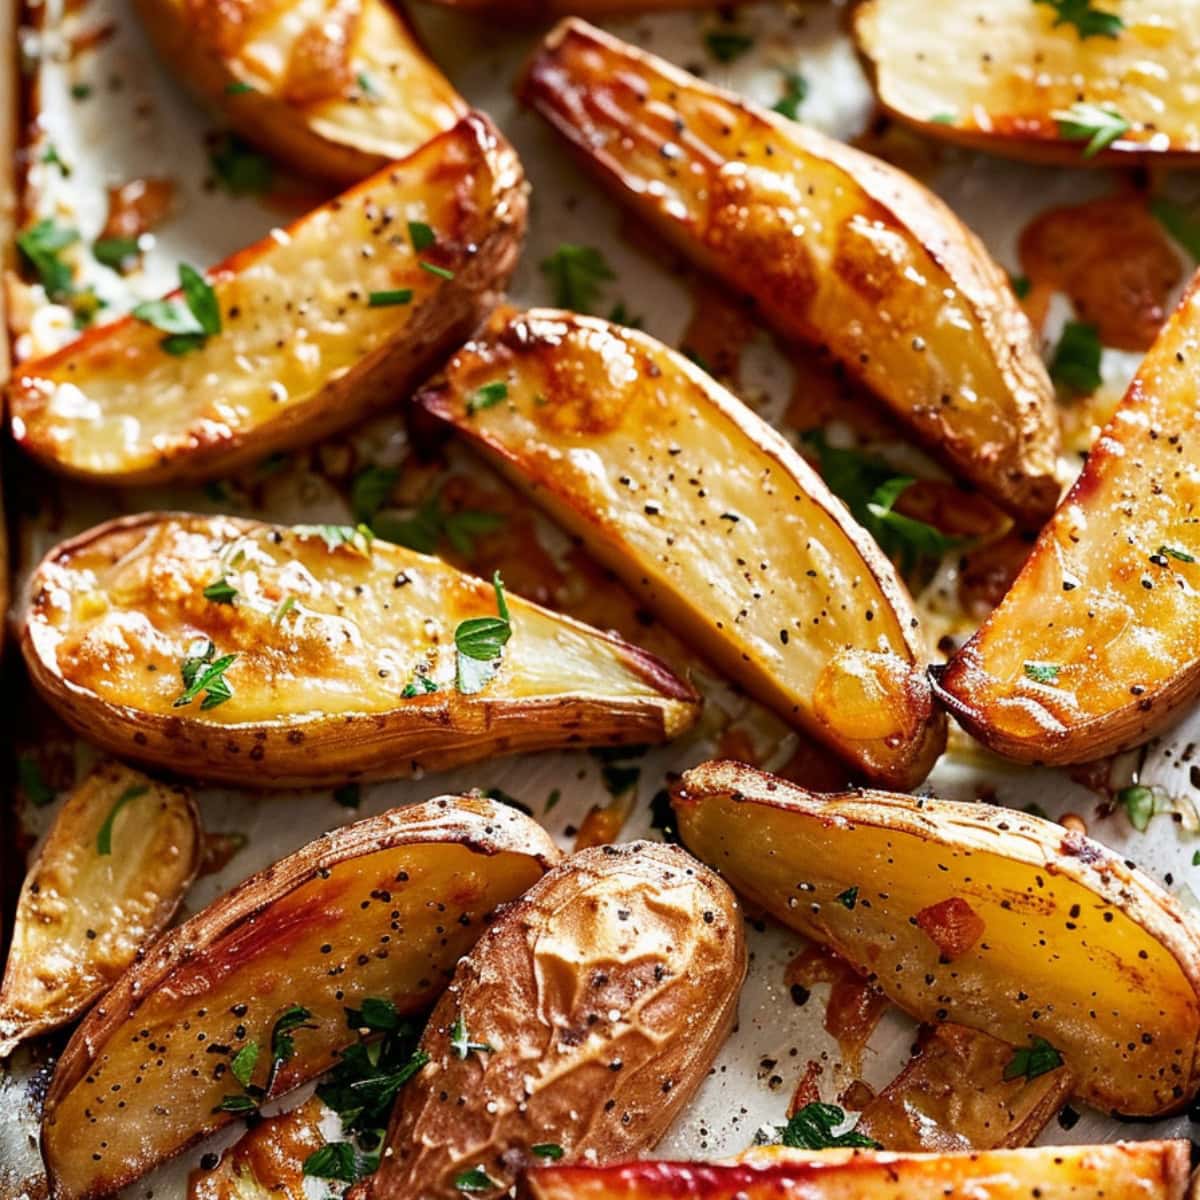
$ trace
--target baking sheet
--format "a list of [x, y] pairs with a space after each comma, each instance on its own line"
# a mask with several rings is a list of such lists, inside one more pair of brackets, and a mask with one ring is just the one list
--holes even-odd
[[[154, 236], [142, 273], [126, 281], [94, 263], [92, 281], [112, 313], [173, 287], [177, 261], [209, 264], [296, 215], [321, 197], [310, 185], [281, 198], [234, 197], [213, 185], [208, 153], [215, 124], [180, 91], [151, 54], [126, 0], [45, 0], [25, 11], [21, 43], [38, 117], [22, 197], [28, 212], [74, 224], [89, 243], [105, 222], [106, 188], [138, 177], [170, 175], [179, 189], [176, 213]], [[553, 298], [537, 265], [564, 241], [600, 248], [615, 273], [599, 312], [620, 302], [663, 342], [678, 345], [692, 310], [692, 290], [669, 253], [629, 233], [627, 218], [574, 169], [542, 123], [517, 108], [510, 84], [538, 31], [507, 31], [430, 6], [412, 12], [439, 63], [470, 102], [490, 113], [519, 149], [534, 188], [529, 239], [510, 293], [515, 304], [547, 303]], [[811, 1060], [821, 1063], [821, 1097], [832, 1100], [855, 1075], [882, 1087], [908, 1057], [915, 1027], [890, 1011], [866, 1051], [861, 1072], [849, 1071], [822, 1025], [826, 984], [801, 1008], [789, 996], [784, 967], [803, 945], [793, 934], [750, 926], [751, 965], [737, 1028], [709, 1077], [658, 1150], [666, 1157], [714, 1157], [743, 1150], [763, 1123], [782, 1121], [790, 1095]], [[359, 810], [340, 808], [326, 792], [261, 794], [202, 788], [198, 798], [208, 830], [245, 834], [247, 842], [225, 868], [198, 881], [184, 905], [187, 916], [252, 872], [337, 824], [449, 791], [498, 787], [529, 805], [565, 847], [592, 805], [608, 803], [597, 760], [582, 752], [502, 759], [426, 778], [366, 786]], [[22, 465], [9, 484], [19, 510], [15, 553], [18, 583], [46, 549], [64, 537], [119, 512], [165, 507], [310, 522], [347, 522], [346, 482], [355, 464], [399, 464], [407, 453], [403, 421], [391, 414], [321, 447], [272, 462], [213, 489], [142, 489], [116, 494], [62, 484]], [[869, 124], [872, 101], [844, 27], [843, 4], [767, 4], [738, 12], [734, 27], [753, 36], [753, 49], [725, 67], [706, 54], [703, 36], [729, 19], [717, 14], [664, 14], [604, 22], [616, 33], [767, 105], [780, 98], [786, 71], [799, 71], [809, 83], [801, 118], [836, 137], [851, 138]], [[968, 800], [984, 795], [1015, 807], [1038, 805], [1049, 814], [1082, 813], [1092, 834], [1138, 863], [1191, 901], [1192, 822], [1159, 815], [1143, 835], [1133, 831], [1123, 813], [1097, 818], [1097, 797], [1061, 773], [1016, 768], [957, 738], [921, 792]], [[933, 157], [924, 178], [982, 235], [1002, 264], [1015, 269], [1015, 237], [1033, 215], [1054, 203], [1075, 203], [1112, 189], [1108, 174], [1030, 167], [955, 152]], [[709, 705], [697, 732], [639, 759], [638, 805], [622, 837], [659, 836], [650, 823], [650, 801], [668, 775], [715, 754], [731, 724], [749, 732], [769, 767], [789, 760], [796, 738], [746, 699], [696, 668]], [[38, 1054], [21, 1053], [0, 1076], [0, 1200], [41, 1193], [35, 1143]], [[1185, 815], [1199, 798], [1186, 747], [1200, 739], [1200, 715], [1191, 715], [1179, 730], [1114, 769], [1127, 775], [1136, 765]], [[769, 419], [780, 423], [792, 389], [792, 366], [764, 334], [743, 354], [741, 395]], [[1069, 1133], [1053, 1122], [1042, 1140], [1066, 1142], [1188, 1134], [1187, 1118], [1133, 1126], [1087, 1111]], [[237, 1125], [128, 1189], [127, 1195], [178, 1200], [200, 1155], [235, 1138]], [[70, 313], [47, 304], [16, 343], [17, 355], [46, 350], [73, 336]], [[83, 773], [89, 749], [37, 725], [38, 752]], [[453, 448], [447, 472], [500, 494], [508, 489], [467, 453]], [[1135, 356], [1105, 352], [1105, 388], [1118, 395], [1136, 364]], [[935, 608], [956, 582], [951, 562], [934, 579], [922, 600]], [[557, 563], [570, 549], [564, 538], [538, 519], [539, 535]], [[54, 809], [25, 807], [20, 814], [31, 839], [44, 828]], [[89, 51], [71, 53], [80, 36], [111, 30]], [[1066, 307], [1053, 313], [1046, 335], [1053, 340]], [[49, 145], [71, 173], [42, 159]], [[562, 801], [545, 811], [556, 788]]]

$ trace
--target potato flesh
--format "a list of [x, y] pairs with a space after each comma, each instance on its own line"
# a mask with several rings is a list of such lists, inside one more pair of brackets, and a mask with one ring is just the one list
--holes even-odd
[[[66, 799], [21, 890], [0, 1000], [0, 1057], [6, 1056], [19, 1040], [63, 1025], [76, 1017], [133, 962], [138, 953], [163, 930], [181, 901], [199, 865], [202, 833], [196, 812], [185, 789], [166, 786], [118, 763], [99, 765]], [[99, 834], [113, 811], [110, 854], [99, 854]]]
[[[313, 422], [320, 407], [336, 404], [338, 412], [324, 416], [326, 426], [345, 425], [369, 406], [396, 398], [367, 372], [388, 369], [389, 356], [410, 337], [423, 337], [435, 347], [445, 335], [438, 312], [454, 312], [450, 298], [464, 283], [441, 278], [418, 265], [424, 260], [464, 276], [477, 249], [513, 215], [510, 203], [519, 179], [515, 158], [503, 160], [488, 150], [478, 122], [466, 121], [403, 163], [395, 164], [208, 273], [222, 313], [223, 330], [189, 353], [174, 356], [161, 349], [162, 332], [130, 316], [92, 331], [54, 355], [22, 364], [9, 387], [13, 434], [29, 451], [66, 471], [120, 482], [125, 477], [203, 477], [230, 465], [229, 446], [253, 437], [250, 458], [293, 443], [293, 427]], [[424, 222], [437, 234], [437, 245], [416, 253], [408, 237], [407, 221]], [[371, 307], [370, 294], [410, 289], [412, 302]], [[349, 379], [357, 382], [353, 395], [342, 395]]]
[[[917, 664], [922, 651], [909, 601], [893, 569], [799, 456], [736, 399], [675, 353], [644, 335], [573, 314], [536, 311], [513, 319], [493, 337], [466, 346], [452, 361], [445, 381], [429, 386], [416, 401], [487, 451], [573, 532], [705, 654], [783, 716], [832, 745], [850, 764], [874, 778], [917, 783], [945, 743], [943, 725], [925, 701], [927, 689]], [[508, 387], [505, 402], [470, 412], [477, 389], [500, 380]]]
[[977, 1200], [1091, 1200], [1184, 1200], [1189, 1168], [1188, 1142], [1118, 1143], [1085, 1147], [1054, 1147], [940, 1156], [875, 1154], [861, 1151], [754, 1151], [754, 1163], [700, 1164], [650, 1162], [609, 1167], [550, 1167], [529, 1173], [522, 1200], [672, 1200], [684, 1194], [706, 1200], [775, 1200], [784, 1195], [801, 1200], [914, 1200], [934, 1196], [962, 1196]]
[[296, 1056], [281, 1068], [274, 1094], [282, 1094], [333, 1065], [336, 1051], [353, 1040], [343, 1009], [359, 1007], [365, 997], [390, 996], [402, 1013], [422, 1012], [444, 988], [456, 961], [476, 941], [487, 913], [526, 890], [542, 873], [535, 858], [514, 851], [487, 857], [450, 842], [409, 845], [361, 855], [319, 873], [275, 900], [264, 912], [232, 926], [155, 986], [94, 1051], [83, 1075], [49, 1104], [42, 1140], [57, 1196], [98, 1196], [120, 1187], [232, 1118], [214, 1110], [224, 1096], [243, 1092], [228, 1069], [232, 1056], [251, 1041], [262, 1048], [252, 1082], [263, 1085], [269, 1065], [271, 1029], [281, 1013], [295, 1002], [309, 1008], [315, 1028], [295, 1032]]
[[1057, 500], [1056, 462], [1058, 435], [1051, 388], [1028, 325], [1003, 275], [981, 244], [936, 197], [896, 169], [786, 119], [756, 109], [580, 22], [564, 22], [536, 55], [523, 84], [522, 97], [565, 136], [602, 178], [689, 256], [756, 301], [763, 315], [783, 337], [826, 348], [921, 439], [983, 493], [1022, 519], [1045, 519]]
[[[764, 907], [783, 923], [835, 951], [880, 987], [892, 1001], [924, 1023], [954, 1022], [1022, 1047], [1035, 1035], [1051, 1042], [1075, 1077], [1075, 1094], [1100, 1108], [1140, 1117], [1176, 1109], [1200, 1084], [1197, 1048], [1200, 1031], [1200, 942], [1168, 896], [1095, 844], [1047, 822], [1000, 810], [875, 793], [820, 797], [734, 764], [713, 764], [686, 774], [676, 809], [683, 842], [746, 897]], [[922, 909], [953, 896], [964, 898], [986, 923], [982, 940], [952, 963], [943, 962], [934, 942], [909, 921]], [[839, 900], [851, 886], [859, 889], [853, 909]]]
[[1200, 49], [1195, 10], [1190, 0], [1125, 0], [1102, 10], [1119, 15], [1125, 24], [1117, 37], [1080, 37], [1073, 24], [1054, 26], [1055, 8], [1019, 0], [967, 0], [938, 6], [934, 17], [924, 0], [868, 0], [856, 14], [856, 36], [874, 71], [879, 98], [890, 111], [934, 134], [968, 141], [996, 152], [1081, 162], [1082, 142], [1064, 139], [1054, 114], [1080, 102], [1113, 108], [1134, 127], [1113, 146], [1112, 153], [1200, 153]]
[[1200, 441], [1195, 401], [1200, 355], [1200, 287], [1194, 283], [1143, 363], [1127, 395], [1095, 443], [1080, 478], [1042, 534], [1005, 598], [946, 668], [938, 686], [955, 715], [975, 736], [997, 751], [1021, 760], [1060, 763], [1091, 761], [1147, 740], [1177, 706], [1193, 698], [1200, 689], [1200, 537], [1196, 524], [1200, 482], [1195, 450]]
[[[567, 1159], [610, 1161], [634, 1157], [656, 1143], [701, 1082], [732, 1025], [746, 965], [741, 916], [731, 891], [677, 847], [637, 843], [576, 853], [501, 917], [461, 965], [430, 1019], [420, 1045], [432, 1060], [403, 1090], [392, 1118], [381, 1169], [364, 1183], [358, 1200], [457, 1200], [459, 1175], [479, 1166], [503, 1188], [511, 1186], [521, 1166], [538, 1162], [533, 1145], [560, 1144]], [[459, 1020], [470, 1039], [493, 1048], [460, 1056], [450, 1045], [450, 1033]]]

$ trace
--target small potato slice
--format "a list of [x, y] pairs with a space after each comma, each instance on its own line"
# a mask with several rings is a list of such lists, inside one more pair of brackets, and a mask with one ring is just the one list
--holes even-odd
[[[879, 100], [890, 113], [930, 135], [1002, 155], [1074, 165], [1127, 163], [1138, 158], [1191, 160], [1200, 154], [1200, 29], [1193, 0], [1121, 0], [1120, 4], [1084, 5], [1086, 18], [1119, 17], [1112, 37], [1098, 32], [1085, 36], [1051, 4], [1025, 0], [958, 0], [931, 6], [924, 0], [867, 0], [855, 10], [854, 35], [871, 71]], [[1115, 130], [1128, 125], [1107, 147], [1094, 154], [1087, 148], [1093, 134], [1064, 128], [1064, 117], [1080, 107], [1116, 114]]]
[[[1157, 1116], [1183, 1107], [1200, 1086], [1200, 937], [1175, 901], [1146, 876], [1095, 842], [1048, 821], [1003, 808], [871, 792], [818, 795], [738, 763], [712, 762], [685, 773], [674, 801], [680, 835], [692, 852], [721, 872], [736, 890], [784, 923], [837, 953], [923, 1024], [954, 1022], [1026, 1049], [1048, 1042], [1075, 1077], [1075, 1094], [1100, 1109], [1132, 1116]], [[926, 916], [949, 901], [972, 912], [981, 924], [977, 937], [954, 945]]]
[[1195, 401], [1200, 374], [1200, 280], [1198, 276], [1150, 350], [1122, 402], [1094, 444], [1083, 471], [1050, 523], [1045, 527], [1003, 601], [945, 668], [935, 671], [938, 696], [968, 731], [994, 751], [1022, 761], [1052, 764], [1089, 762], [1143, 743], [1164, 726], [1179, 708], [1200, 696], [1200, 466], [1200, 418]]
[[401, 9], [381, 0], [139, 0], [135, 4], [146, 30], [170, 72], [228, 120], [235, 129], [300, 170], [352, 183], [405, 156], [453, 126], [469, 109], [424, 51]]
[[[46, 699], [78, 732], [114, 752], [193, 776], [259, 788], [316, 785], [409, 774], [507, 754], [574, 744], [588, 746], [666, 741], [690, 726], [700, 711], [698, 696], [654, 657], [610, 635], [511, 596], [512, 632], [493, 678], [473, 693], [459, 688], [455, 632], [461, 621], [497, 615], [494, 587], [445, 563], [338, 526], [276, 527], [242, 519], [151, 513], [107, 523], [55, 548], [34, 573], [22, 644], [33, 680]], [[235, 655], [216, 686], [185, 702], [183, 669], [208, 649], [200, 670]], [[227, 604], [205, 596], [215, 585], [236, 592]]]
[[0, 1058], [6, 1057], [21, 1040], [59, 1027], [78, 1017], [166, 927], [196, 874], [202, 851], [202, 831], [197, 811], [186, 789], [165, 785], [119, 763], [99, 764], [66, 798], [24, 882], [19, 899], [8, 960], [0, 992]]
[[937, 197], [904, 173], [873, 157], [719, 90], [578, 20], [567, 20], [550, 34], [527, 68], [520, 95], [557, 130], [599, 178], [685, 254], [757, 303], [762, 315], [783, 338], [826, 349], [956, 473], [1023, 522], [1041, 522], [1057, 501], [1057, 425], [1051, 386], [1027, 321], [1003, 273], [980, 242]]
[[252, 1043], [260, 1047], [252, 1081], [260, 1087], [269, 1076], [273, 1023], [295, 1003], [309, 1010], [303, 1028], [293, 1031], [295, 1055], [279, 1066], [272, 1096], [288, 1091], [332, 1066], [337, 1051], [354, 1039], [343, 1014], [369, 996], [388, 997], [404, 1014], [424, 1011], [444, 989], [457, 960], [475, 943], [496, 908], [524, 893], [560, 855], [540, 825], [512, 809], [480, 798], [446, 797], [367, 819], [330, 833], [247, 880], [161, 940], [121, 978], [81, 1024], [61, 1056], [46, 1099], [42, 1147], [56, 1200], [80, 1200], [112, 1193], [234, 1118], [217, 1107], [227, 1095], [245, 1095], [232, 1070], [233, 1057]]
[[[223, 328], [186, 354], [167, 353], [160, 330], [131, 316], [91, 330], [55, 354], [19, 365], [8, 388], [12, 432], [26, 450], [57, 471], [113, 485], [211, 478], [268, 454], [318, 439], [402, 398], [408, 387], [464, 339], [494, 304], [514, 265], [524, 226], [526, 202], [523, 175], [516, 154], [485, 117], [474, 114], [412, 155], [209, 272]], [[406, 222], [427, 224], [437, 240], [415, 250]]]
[[[923, 779], [945, 744], [945, 728], [922, 678], [924, 650], [910, 601], [892, 565], [790, 444], [702, 370], [647, 335], [572, 313], [539, 310], [509, 319], [487, 337], [467, 345], [415, 404], [456, 428], [491, 457], [681, 633], [757, 697], [834, 749], [857, 773], [901, 788]], [[503, 382], [505, 401], [481, 408], [474, 400], [482, 386]]]
[[720, 1164], [640, 1162], [608, 1167], [551, 1166], [529, 1172], [519, 1194], [522, 1200], [674, 1200], [685, 1195], [703, 1200], [777, 1200], [788, 1195], [799, 1200], [927, 1200], [932, 1197], [969, 1197], [973, 1200], [1143, 1200], [1182, 1200], [1187, 1195], [1191, 1152], [1186, 1140], [1075, 1147], [1048, 1146], [1029, 1149], [938, 1155], [831, 1150], [814, 1152], [764, 1149], [754, 1152], [753, 1161]]
[[706, 1074], [733, 1023], [746, 964], [741, 913], [730, 889], [678, 847], [643, 842], [583, 850], [550, 873], [500, 917], [465, 960], [431, 1016], [421, 1043], [431, 1062], [403, 1089], [391, 1122], [381, 1168], [353, 1193], [357, 1200], [459, 1200], [464, 1176], [493, 1181], [477, 1190], [495, 1196], [511, 1187], [521, 1167], [541, 1161], [534, 1146], [557, 1146], [566, 1160], [612, 1161], [634, 1156], [656, 1144]]

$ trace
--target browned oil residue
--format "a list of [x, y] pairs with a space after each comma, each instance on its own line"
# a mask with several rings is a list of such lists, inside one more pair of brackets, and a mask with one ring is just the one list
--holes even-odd
[[1053, 208], [1039, 215], [1024, 229], [1019, 242], [1020, 267], [1032, 286], [1024, 306], [1037, 328], [1042, 324], [1051, 295], [1057, 290], [1069, 296], [1081, 321], [1096, 325], [1102, 344], [1131, 352], [1149, 349], [1167, 317], [1170, 295], [1182, 276], [1182, 264], [1158, 221], [1148, 212], [1144, 196], [1130, 195], [1097, 199], [1078, 205]]
[[736, 386], [739, 382], [741, 359], [745, 349], [755, 335], [756, 326], [747, 307], [736, 302], [727, 290], [723, 290], [707, 279], [697, 278], [691, 285], [693, 311], [680, 343], [682, 349], [701, 360], [706, 369], [716, 377]]
[[198, 871], [199, 876], [214, 874], [224, 869], [232, 859], [246, 844], [248, 839], [245, 834], [234, 832], [226, 833], [208, 833], [204, 835], [201, 859]]
[[156, 227], [169, 215], [174, 203], [175, 185], [172, 180], [164, 178], [138, 178], [108, 190], [108, 215], [100, 236], [105, 239], [115, 238], [134, 239]]
[[862, 1052], [890, 1003], [885, 996], [865, 980], [846, 962], [824, 947], [811, 946], [790, 962], [785, 976], [789, 988], [794, 985], [810, 988], [818, 983], [830, 983], [831, 989], [824, 1018], [824, 1028], [837, 1042], [846, 1064], [856, 1072], [861, 1065]]
[[823, 1067], [819, 1062], [810, 1059], [807, 1063], [805, 1070], [794, 1090], [786, 1114], [789, 1119], [806, 1106], [820, 1100], [818, 1081], [823, 1072]]

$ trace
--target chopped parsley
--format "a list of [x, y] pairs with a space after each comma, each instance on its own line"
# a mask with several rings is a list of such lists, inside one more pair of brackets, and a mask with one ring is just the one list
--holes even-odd
[[302, 1169], [305, 1176], [347, 1183], [353, 1183], [375, 1171], [379, 1164], [379, 1154], [363, 1153], [351, 1142], [342, 1141], [326, 1144], [308, 1156], [304, 1161]]
[[1053, 663], [1026, 661], [1023, 665], [1023, 672], [1025, 677], [1035, 682], [1052, 685], [1057, 683], [1062, 669], [1061, 665]]
[[482, 690], [497, 673], [503, 648], [511, 638], [512, 628], [504, 587], [499, 571], [492, 576], [498, 616], [471, 618], [459, 623], [454, 634], [457, 657], [456, 683], [459, 691], [465, 694], [474, 694]]
[[205, 587], [202, 593], [205, 599], [221, 604], [233, 604], [238, 594], [238, 590], [229, 583], [226, 577], [222, 576]]
[[266, 1095], [271, 1094], [279, 1069], [295, 1055], [294, 1032], [303, 1029], [317, 1029], [316, 1025], [310, 1023], [312, 1013], [300, 1004], [292, 1004], [277, 1019], [272, 1029], [271, 1042], [272, 1063], [266, 1087]]
[[799, 110], [807, 96], [808, 88], [807, 80], [800, 73], [793, 71], [785, 71], [784, 76], [784, 91], [782, 97], [773, 107], [773, 111], [793, 120], [798, 118]]
[[555, 1143], [541, 1143], [530, 1146], [530, 1151], [536, 1157], [551, 1161], [556, 1161], [562, 1158], [565, 1152], [562, 1146]]
[[469, 416], [478, 412], [492, 407], [506, 399], [508, 395], [508, 384], [500, 379], [483, 385], [472, 393], [468, 398], [466, 404], [466, 411]]
[[641, 771], [640, 767], [611, 763], [601, 766], [601, 777], [604, 785], [609, 794], [615, 798], [620, 796], [634, 788], [640, 780]]
[[368, 308], [399, 306], [409, 304], [413, 297], [413, 289], [403, 288], [373, 291], [368, 294]]
[[435, 553], [443, 539], [461, 556], [470, 559], [474, 552], [474, 537], [494, 531], [504, 523], [501, 516], [480, 510], [464, 510], [449, 514], [441, 508], [441, 491], [429, 495], [409, 518], [384, 517], [371, 523], [381, 537], [395, 544], [427, 554]]
[[493, 1053], [493, 1048], [489, 1043], [472, 1041], [460, 1013], [450, 1030], [450, 1046], [455, 1056], [461, 1060], [465, 1060], [473, 1053]]
[[73, 292], [73, 270], [61, 257], [61, 252], [79, 240], [79, 233], [75, 229], [58, 225], [53, 219], [45, 218], [17, 234], [15, 240], [23, 260], [34, 272], [50, 300], [57, 302], [69, 299]]
[[383, 94], [369, 74], [361, 70], [356, 76], [356, 84], [363, 96], [373, 101], [382, 100]]
[[1043, 1038], [1035, 1036], [1028, 1047], [1015, 1047], [1013, 1057], [1004, 1069], [1003, 1080], [1011, 1080], [1023, 1077], [1031, 1080], [1059, 1068], [1063, 1062], [1061, 1054], [1047, 1041]]
[[1101, 368], [1102, 348], [1097, 329], [1094, 325], [1081, 322], [1066, 322], [1050, 363], [1050, 375], [1055, 382], [1079, 395], [1089, 395], [1097, 390], [1102, 382]]
[[1082, 151], [1084, 159], [1094, 157], [1131, 129], [1131, 123], [1111, 106], [1104, 106], [1078, 101], [1066, 110], [1055, 111], [1052, 115], [1057, 123], [1060, 136], [1067, 140], [1086, 143]]
[[78, 101], [83, 101], [88, 99], [92, 96], [93, 89], [91, 85], [83, 82], [78, 82], [71, 85], [70, 90], [70, 94], [72, 98]]
[[413, 249], [419, 252], [429, 248], [436, 242], [436, 235], [430, 226], [425, 222], [409, 221], [408, 226], [408, 233]]
[[20, 756], [17, 763], [18, 782], [21, 790], [27, 800], [37, 808], [46, 807], [56, 799], [57, 792], [46, 783], [37, 759], [30, 755], [26, 754]]
[[339, 787], [333, 790], [332, 797], [337, 804], [350, 809], [356, 809], [360, 806], [362, 798], [360, 785], [356, 783], [351, 783]]
[[316, 537], [321, 539], [329, 550], [334, 551], [341, 547], [346, 547], [365, 556], [370, 555], [371, 547], [375, 534], [367, 524], [360, 523], [354, 526], [326, 524], [309, 525], [305, 524], [293, 526], [292, 532], [302, 538]]
[[260, 1046], [255, 1040], [244, 1045], [233, 1058], [230, 1063], [230, 1069], [236, 1080], [245, 1088], [250, 1087], [260, 1053]]
[[127, 271], [136, 261], [141, 251], [136, 238], [120, 237], [110, 237], [96, 240], [92, 246], [93, 257], [101, 264], [120, 273]]
[[455, 1177], [454, 1184], [455, 1188], [462, 1192], [473, 1193], [497, 1190], [502, 1186], [499, 1182], [492, 1180], [482, 1166], [477, 1166], [460, 1173]]
[[1034, 0], [1035, 4], [1047, 6], [1054, 10], [1055, 16], [1052, 27], [1056, 28], [1062, 25], [1074, 25], [1081, 39], [1093, 37], [1117, 38], [1125, 26], [1121, 16], [1093, 6], [1092, 0]]
[[1157, 554], [1161, 556], [1168, 556], [1181, 562], [1186, 563], [1195, 563], [1197, 560], [1192, 554], [1179, 548], [1163, 544], [1158, 548]]
[[112, 837], [115, 820], [119, 812], [130, 802], [147, 793], [150, 788], [146, 785], [132, 785], [126, 789], [115, 802], [111, 808], [97, 835], [97, 853], [101, 856], [110, 856], [112, 851]]
[[231, 81], [226, 84], [224, 89], [225, 95], [241, 95], [255, 92], [257, 90], [250, 84], [243, 81]]
[[811, 1150], [842, 1147], [881, 1149], [881, 1145], [872, 1139], [851, 1129], [837, 1133], [833, 1132], [846, 1123], [846, 1112], [836, 1105], [814, 1102], [806, 1105], [795, 1113], [778, 1132], [778, 1142], [788, 1148]]
[[733, 30], [712, 30], [705, 35], [704, 44], [710, 55], [719, 62], [725, 64], [732, 62], [752, 49], [754, 45], [754, 38], [746, 33]]
[[202, 651], [193, 646], [193, 653], [183, 660], [180, 669], [184, 690], [173, 702], [173, 707], [182, 707], [191, 704], [198, 696], [202, 696], [200, 708], [206, 710], [213, 708], [231, 698], [234, 690], [225, 678], [225, 673], [238, 658], [238, 653], [231, 653], [214, 659], [215, 647], [211, 640], [207, 640]]
[[210, 152], [210, 165], [217, 183], [227, 191], [236, 196], [260, 195], [270, 190], [273, 184], [274, 172], [270, 160], [253, 149], [239, 137], [231, 133], [225, 133], [214, 143]]
[[436, 693], [439, 689], [437, 683], [428, 676], [427, 672], [428, 668], [424, 666], [418, 666], [414, 672], [412, 679], [405, 685], [401, 692], [402, 698], [413, 698], [420, 695]]
[[234, 1093], [225, 1095], [218, 1104], [214, 1110], [228, 1112], [235, 1115], [247, 1115], [257, 1112], [259, 1104], [253, 1095], [243, 1093], [241, 1094]]
[[64, 178], [69, 178], [72, 173], [72, 169], [60, 156], [53, 142], [47, 142], [40, 159], [41, 163], [57, 167]]
[[601, 252], [593, 247], [569, 243], [564, 243], [538, 265], [551, 286], [555, 305], [560, 308], [583, 313], [592, 311], [604, 284], [616, 278]]
[[1136, 784], [1120, 789], [1116, 794], [1116, 802], [1124, 808], [1133, 827], [1139, 832], [1145, 832], [1155, 811], [1155, 797], [1151, 788]]
[[1195, 261], [1200, 262], [1200, 215], [1195, 208], [1188, 208], [1161, 197], [1151, 201], [1150, 210], [1168, 232], [1188, 253]]
[[131, 311], [135, 318], [167, 334], [160, 344], [165, 351], [174, 355], [180, 355], [203, 346], [209, 337], [221, 333], [222, 323], [219, 304], [214, 289], [195, 268], [185, 263], [180, 263], [178, 267], [183, 303], [173, 299], [164, 299], [142, 302]]
[[1010, 284], [1016, 297], [1020, 300], [1024, 300], [1029, 296], [1032, 286], [1030, 279], [1027, 276], [1021, 275], [1010, 276]]
[[361, 469], [353, 478], [350, 491], [350, 501], [356, 523], [369, 525], [388, 499], [393, 488], [399, 478], [399, 470], [393, 467], [372, 466]]
[[852, 886], [838, 895], [836, 899], [843, 907], [852, 912], [857, 905], [859, 890], [858, 886]]
[[246, 1115], [256, 1112], [261, 1104], [271, 1097], [280, 1068], [295, 1055], [293, 1034], [299, 1029], [317, 1029], [316, 1025], [310, 1023], [311, 1012], [301, 1005], [293, 1003], [277, 1018], [272, 1028], [270, 1043], [271, 1061], [265, 1085], [260, 1087], [251, 1081], [261, 1056], [261, 1048], [256, 1041], [247, 1042], [230, 1061], [230, 1071], [244, 1090], [241, 1094], [225, 1095], [214, 1111], [224, 1111], [239, 1115]]

